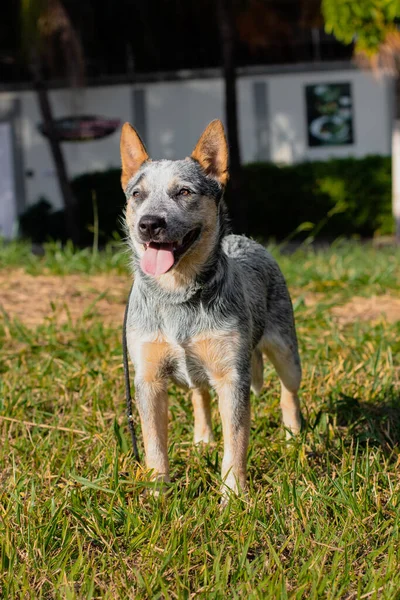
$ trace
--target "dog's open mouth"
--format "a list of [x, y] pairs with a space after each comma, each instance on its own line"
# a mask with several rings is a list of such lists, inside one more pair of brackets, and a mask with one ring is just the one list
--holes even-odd
[[180, 240], [173, 242], [165, 243], [151, 242], [143, 244], [145, 251], [141, 259], [141, 268], [145, 273], [153, 276], [157, 276], [165, 273], [170, 270], [198, 239], [202, 229], [199, 227], [190, 231]]

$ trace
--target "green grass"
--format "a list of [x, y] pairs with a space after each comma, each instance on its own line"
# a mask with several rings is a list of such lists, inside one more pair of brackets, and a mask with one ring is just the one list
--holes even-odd
[[6, 242], [0, 238], [0, 269], [21, 268], [28, 273], [36, 275], [44, 272], [59, 275], [113, 272], [118, 274], [127, 272], [127, 267], [129, 260], [127, 249], [122, 241], [118, 241], [108, 244], [105, 249], [99, 252], [90, 248], [77, 249], [69, 242], [64, 247], [58, 242], [51, 242], [44, 244], [44, 255], [36, 255], [31, 252], [32, 246], [28, 241], [18, 241]]
[[[316, 306], [308, 307], [299, 299], [295, 305], [304, 376], [301, 398], [307, 427], [299, 440], [286, 443], [280, 421], [278, 380], [268, 365], [265, 370], [266, 384], [261, 397], [252, 401], [253, 414], [249, 458], [249, 492], [245, 498], [232, 499], [224, 509], [220, 503], [221, 426], [214, 406], [216, 446], [196, 448], [191, 444], [193, 420], [189, 399], [179, 390], [171, 388], [170, 457], [173, 481], [164, 497], [155, 498], [143, 492], [151, 486], [146, 475], [133, 461], [125, 419], [120, 330], [107, 328], [93, 316], [83, 317], [78, 323], [58, 325], [51, 318], [34, 330], [4, 315], [0, 323], [0, 417], [1, 438], [0, 547], [2, 598], [327, 598], [331, 599], [400, 598], [399, 470], [400, 412], [399, 366], [400, 350], [400, 324], [356, 322], [340, 327], [327, 310], [337, 298], [384, 293], [400, 294], [399, 250], [342, 243], [321, 253], [306, 249], [278, 258], [291, 288], [322, 293]], [[92, 252], [48, 247], [45, 257], [31, 257], [28, 246], [18, 243], [0, 247], [2, 269], [21, 267], [33, 273], [127, 272], [125, 256], [116, 257], [111, 250], [93, 257]]]

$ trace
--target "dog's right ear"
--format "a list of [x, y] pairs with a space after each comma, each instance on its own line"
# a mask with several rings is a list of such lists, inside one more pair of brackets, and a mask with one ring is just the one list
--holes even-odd
[[192, 153], [191, 157], [199, 163], [207, 175], [216, 179], [220, 182], [222, 186], [226, 185], [229, 177], [228, 170], [228, 147], [223, 126], [221, 121], [217, 119], [209, 124], [203, 133]]
[[121, 184], [124, 192], [129, 181], [139, 169], [145, 161], [149, 160], [149, 156], [138, 134], [135, 130], [129, 123], [125, 123], [122, 128], [120, 144], [120, 149], [122, 164]]

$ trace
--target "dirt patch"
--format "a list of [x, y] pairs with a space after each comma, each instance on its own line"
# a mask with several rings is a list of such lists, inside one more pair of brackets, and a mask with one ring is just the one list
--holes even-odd
[[[28, 326], [37, 326], [50, 317], [58, 323], [67, 322], [70, 318], [73, 322], [87, 314], [100, 316], [106, 325], [119, 326], [122, 322], [124, 310], [131, 283], [129, 276], [103, 275], [71, 275], [65, 276], [43, 275], [34, 276], [27, 274], [22, 270], [17, 270], [0, 272], [0, 306], [11, 319], [17, 318]], [[346, 324], [357, 320], [372, 321], [384, 319], [390, 322], [400, 321], [400, 299], [387, 294], [369, 298], [355, 297], [344, 304], [339, 304], [331, 309], [331, 313], [335, 316], [340, 324]], [[307, 306], [311, 306], [325, 298], [323, 293], [307, 293], [304, 297]]]
[[[335, 305], [329, 308], [328, 312], [333, 315], [339, 324], [344, 325], [358, 320], [374, 322], [382, 320], [392, 323], [400, 321], [400, 298], [389, 294], [367, 297], [362, 297], [356, 296], [345, 303], [339, 294], [329, 297], [329, 304]], [[306, 306], [311, 308], [321, 302], [326, 304], [327, 298], [325, 294], [321, 292], [303, 292], [299, 289], [295, 289], [292, 293], [293, 302], [298, 295], [302, 297]]]
[[355, 297], [345, 304], [336, 306], [331, 309], [332, 314], [338, 319], [339, 323], [344, 324], [359, 320], [370, 321], [385, 320], [392, 323], [400, 321], [400, 299], [389, 295], [381, 295], [379, 296], [373, 296], [369, 298], [361, 297]]
[[122, 322], [125, 304], [131, 284], [129, 276], [125, 277], [112, 275], [75, 275], [59, 276], [45, 275], [33, 276], [25, 273], [21, 270], [0, 272], [0, 306], [11, 319], [17, 318], [28, 326], [35, 326], [41, 323], [47, 318], [55, 319], [59, 323], [67, 322], [70, 318], [74, 322], [85, 314], [95, 314], [101, 316], [106, 325], [117, 325]]

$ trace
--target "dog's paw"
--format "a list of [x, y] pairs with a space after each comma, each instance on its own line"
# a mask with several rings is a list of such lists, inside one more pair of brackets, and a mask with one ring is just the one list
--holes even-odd
[[168, 483], [170, 483], [170, 479], [169, 474], [165, 473], [157, 473], [153, 470], [149, 470], [148, 472], [150, 483], [149, 481], [149, 486], [146, 490], [145, 494], [154, 497], [158, 497], [163, 494], [168, 490]]
[[298, 414], [294, 416], [296, 417], [292, 419], [291, 422], [286, 425], [285, 429], [285, 433], [286, 441], [291, 440], [300, 434], [304, 426], [304, 421], [301, 413]]
[[245, 477], [241, 477], [239, 478], [230, 470], [228, 474], [225, 477], [221, 489], [222, 499], [224, 499], [225, 505], [231, 496], [239, 496], [246, 493], [247, 486]]
[[214, 442], [214, 438], [213, 434], [211, 430], [206, 430], [199, 432], [195, 432], [194, 437], [194, 443], [195, 445], [203, 443], [208, 444]]

